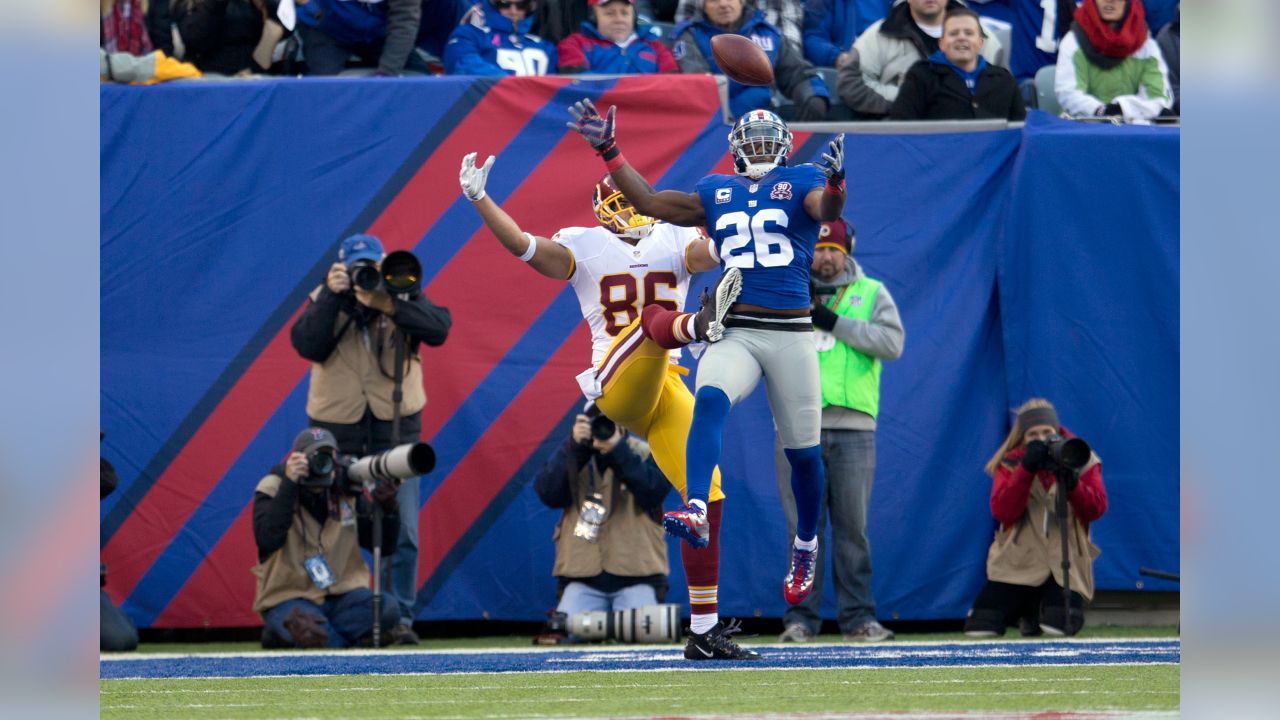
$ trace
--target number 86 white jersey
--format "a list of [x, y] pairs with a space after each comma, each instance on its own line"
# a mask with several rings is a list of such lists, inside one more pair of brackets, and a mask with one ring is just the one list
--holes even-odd
[[592, 332], [592, 365], [598, 366], [615, 336], [637, 319], [643, 306], [657, 304], [672, 310], [683, 310], [691, 275], [684, 259], [690, 244], [703, 239], [702, 232], [696, 228], [686, 228], [658, 222], [650, 234], [632, 246], [601, 226], [564, 228], [551, 239], [571, 252], [573, 260], [569, 281], [577, 295], [582, 313]]

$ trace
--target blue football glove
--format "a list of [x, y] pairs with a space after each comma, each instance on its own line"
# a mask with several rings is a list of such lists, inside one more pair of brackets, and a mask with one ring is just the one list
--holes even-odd
[[589, 99], [585, 99], [570, 106], [569, 111], [574, 118], [573, 122], [566, 123], [568, 127], [583, 136], [598, 153], [603, 153], [612, 147], [615, 143], [615, 122], [616, 106], [611, 106], [606, 116], [601, 116]]
[[822, 162], [818, 164], [819, 169], [824, 173], [829, 183], [836, 184], [844, 180], [845, 175], [844, 164], [844, 133], [840, 133], [831, 141], [827, 153], [822, 154]]

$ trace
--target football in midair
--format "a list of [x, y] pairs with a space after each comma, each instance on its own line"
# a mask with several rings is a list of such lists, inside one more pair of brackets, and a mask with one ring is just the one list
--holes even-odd
[[723, 73], [732, 79], [744, 85], [765, 86], [772, 84], [774, 77], [773, 68], [765, 51], [750, 39], [741, 35], [724, 33], [712, 37], [711, 42], [712, 53], [717, 64]]

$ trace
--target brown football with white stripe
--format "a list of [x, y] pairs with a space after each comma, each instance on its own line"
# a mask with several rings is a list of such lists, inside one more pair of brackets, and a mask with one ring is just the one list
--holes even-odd
[[711, 49], [716, 63], [723, 73], [734, 80], [744, 85], [767, 86], [774, 82], [773, 68], [766, 52], [750, 39], [741, 35], [725, 33], [711, 37]]

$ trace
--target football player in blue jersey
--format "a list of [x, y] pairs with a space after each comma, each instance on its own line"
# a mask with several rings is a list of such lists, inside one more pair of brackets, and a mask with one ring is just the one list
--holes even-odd
[[[821, 221], [839, 219], [845, 202], [842, 134], [833, 139], [820, 165], [787, 166], [793, 136], [785, 123], [772, 111], [752, 110], [740, 117], [729, 136], [736, 175], [709, 175], [696, 184], [694, 193], [666, 190], [658, 192], [623, 158], [615, 141], [615, 106], [603, 117], [588, 99], [572, 106], [570, 128], [581, 134], [604, 160], [614, 180], [639, 213], [685, 227], [705, 225], [721, 265], [741, 270], [742, 288], [736, 302], [728, 308], [721, 341], [708, 345], [697, 370], [694, 414], [686, 453], [688, 504], [664, 517], [666, 530], [698, 547], [705, 543], [706, 507], [712, 471], [721, 457], [723, 429], [731, 406], [748, 396], [763, 376], [777, 431], [791, 467], [798, 520], [791, 561], [784, 583], [784, 597], [795, 605], [810, 593], [813, 580], [817, 522], [825, 479], [819, 443], [821, 403], [820, 380], [810, 314], [809, 272]], [[646, 328], [658, 343], [681, 340], [681, 333], [664, 333], [651, 322]], [[714, 633], [720, 629], [691, 627], [691, 642], [701, 633]], [[673, 327], [680, 327], [686, 314], [671, 313]]]

